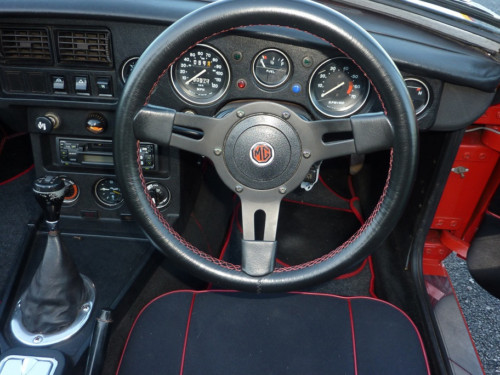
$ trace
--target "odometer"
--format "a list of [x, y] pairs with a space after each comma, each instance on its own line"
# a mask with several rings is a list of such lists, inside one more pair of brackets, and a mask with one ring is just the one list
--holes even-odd
[[176, 63], [171, 71], [171, 78], [173, 86], [178, 94], [184, 99], [189, 102], [202, 105], [210, 104], [221, 98], [225, 93], [228, 87], [230, 80], [230, 72], [227, 63], [222, 54], [212, 47], [207, 45], [200, 44], [188, 51]]
[[316, 69], [311, 78], [309, 85], [309, 94], [311, 101], [315, 108], [323, 114], [330, 117], [341, 117], [351, 115], [360, 109], [363, 105], [368, 97], [370, 86], [368, 80], [358, 67], [350, 59], [341, 57], [328, 60], [324, 62]]

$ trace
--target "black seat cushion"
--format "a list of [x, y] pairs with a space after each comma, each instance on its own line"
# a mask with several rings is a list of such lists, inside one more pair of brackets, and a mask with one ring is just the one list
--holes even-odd
[[124, 351], [117, 374], [121, 375], [134, 374], [301, 374], [429, 374], [428, 366], [420, 337], [413, 324], [406, 315], [393, 306], [381, 301], [368, 298], [346, 298], [328, 295], [299, 293], [260, 295], [226, 291], [181, 291], [160, 296], [144, 308], [134, 324]]

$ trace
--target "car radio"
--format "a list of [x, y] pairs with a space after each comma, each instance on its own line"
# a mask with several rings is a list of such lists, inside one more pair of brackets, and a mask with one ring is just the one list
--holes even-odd
[[[58, 152], [58, 156], [59, 160], [62, 165], [74, 165], [89, 166], [110, 167], [114, 166], [112, 141], [108, 140], [82, 139], [75, 139], [57, 138]], [[148, 170], [154, 170], [157, 157], [157, 145], [150, 143], [140, 143], [140, 159], [143, 169]]]

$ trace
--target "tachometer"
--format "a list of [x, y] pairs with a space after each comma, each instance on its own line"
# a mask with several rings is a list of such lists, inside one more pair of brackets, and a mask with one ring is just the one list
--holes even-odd
[[360, 109], [368, 98], [370, 86], [368, 80], [358, 67], [348, 58], [341, 57], [331, 59], [324, 62], [316, 69], [311, 78], [309, 85], [309, 95], [312, 103], [316, 109], [325, 115], [331, 117], [341, 117], [351, 115]]
[[200, 44], [190, 50], [184, 55], [176, 63], [171, 71], [171, 79], [176, 92], [184, 99], [189, 102], [202, 105], [210, 104], [221, 98], [227, 90], [230, 80], [230, 73], [227, 62], [220, 52], [208, 45]]

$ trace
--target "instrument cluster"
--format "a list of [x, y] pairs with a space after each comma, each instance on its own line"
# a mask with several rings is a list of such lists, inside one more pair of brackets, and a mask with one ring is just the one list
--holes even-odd
[[[233, 79], [232, 72], [236, 64], [241, 63], [242, 52], [235, 52], [228, 56], [223, 55], [222, 48], [207, 44], [198, 44], [183, 55], [170, 70], [170, 83], [177, 97], [183, 102], [199, 108], [208, 107], [223, 101], [246, 99], [262, 99], [254, 95], [244, 98], [244, 91], [250, 84], [262, 94], [262, 98], [273, 95], [272, 99], [287, 101], [291, 94], [300, 94], [302, 102], [295, 100], [316, 112], [320, 116], [335, 118], [347, 117], [362, 111], [364, 107], [370, 107], [367, 103], [372, 89], [369, 80], [354, 61], [344, 56], [331, 57], [327, 56], [315, 62], [305, 56], [301, 62], [282, 49], [273, 47], [263, 48], [246, 60], [244, 69], [240, 66], [239, 71], [248, 72]], [[411, 77], [404, 79], [415, 108], [416, 115], [423, 113], [428, 107], [431, 95], [428, 85], [420, 79]], [[133, 69], [132, 65], [122, 68], [122, 77], [125, 82], [125, 74]], [[231, 87], [240, 92], [240, 97], [231, 94]], [[309, 68], [306, 74], [296, 74], [300, 67], [303, 72], [305, 67]]]

